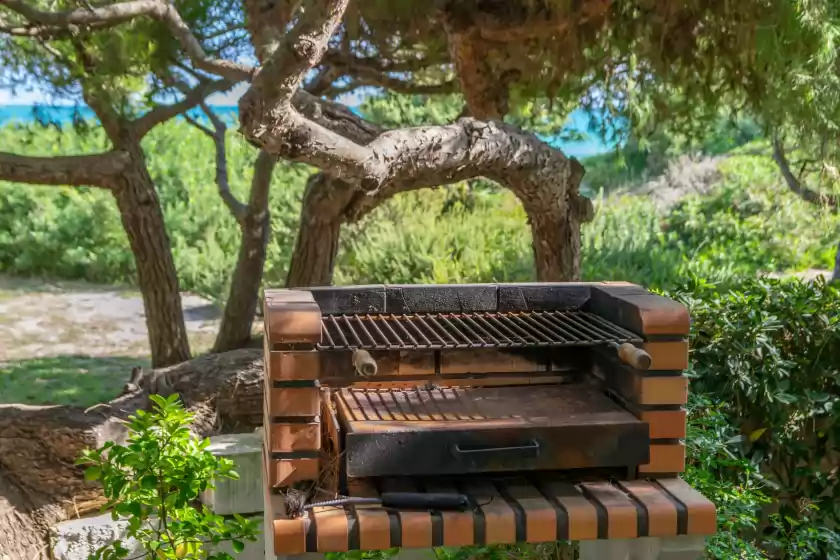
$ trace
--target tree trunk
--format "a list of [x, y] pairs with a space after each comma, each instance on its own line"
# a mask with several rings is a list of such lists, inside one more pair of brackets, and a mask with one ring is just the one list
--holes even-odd
[[838, 243], [837, 252], [836, 251], [834, 271], [833, 271], [832, 282], [840, 282], [840, 243]]
[[332, 281], [341, 228], [346, 210], [355, 190], [352, 186], [331, 178], [321, 172], [310, 177], [304, 194], [297, 239], [291, 261], [286, 283], [287, 287], [301, 287], [330, 285]]
[[270, 218], [268, 203], [272, 174], [278, 159], [264, 152], [260, 152], [255, 163], [250, 195], [246, 214], [241, 222], [242, 239], [237, 262], [231, 281], [231, 287], [218, 334], [213, 347], [212, 352], [224, 352], [247, 346], [251, 339], [253, 324], [258, 304], [260, 286], [262, 281], [268, 238], [270, 231]]
[[123, 225], [135, 259], [139, 286], [142, 294], [153, 367], [162, 367], [182, 362], [190, 359], [190, 349], [186, 331], [178, 280], [159, 198], [145, 163], [145, 159], [139, 142], [127, 142], [119, 147], [131, 154], [131, 163], [123, 174], [114, 180], [112, 187]]
[[[304, 195], [296, 244], [292, 257], [286, 287], [299, 287], [331, 285], [342, 224], [356, 222], [394, 195], [418, 189], [416, 185], [398, 185], [372, 194], [363, 192], [357, 187], [319, 173], [310, 178]], [[532, 235], [532, 245], [536, 279], [541, 282], [557, 282], [578, 280], [580, 273], [580, 227], [593, 218], [592, 204], [577, 192], [584, 173], [583, 167], [574, 160], [564, 192], [568, 193], [563, 205], [552, 198], [553, 189], [520, 188], [515, 184], [508, 187], [516, 194], [526, 211]]]
[[[57, 522], [97, 512], [104, 503], [99, 484], [84, 481], [83, 470], [73, 464], [84, 448], [101, 446], [106, 441], [121, 441], [125, 434], [123, 420], [148, 404], [147, 392], [134, 392], [87, 411], [69, 407], [37, 407], [22, 405], [0, 405], [0, 557], [12, 560], [30, 560], [49, 557], [47, 542], [49, 528]], [[164, 375], [172, 388], [180, 394], [185, 406], [194, 414], [193, 432], [202, 438], [217, 433], [237, 433], [251, 431], [262, 424], [263, 390], [262, 350], [249, 349], [204, 356], [155, 373]]]

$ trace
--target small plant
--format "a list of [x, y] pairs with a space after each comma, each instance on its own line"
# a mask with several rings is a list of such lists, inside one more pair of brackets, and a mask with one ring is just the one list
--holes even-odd
[[101, 481], [107, 501], [102, 511], [111, 509], [113, 519], [128, 517], [127, 536], [138, 541], [144, 552], [134, 553], [120, 540], [99, 549], [91, 558], [98, 560], [126, 559], [135, 560], [144, 559], [157, 560], [184, 559], [233, 560], [230, 554], [215, 550], [220, 543], [229, 541], [234, 552], [241, 552], [245, 546], [244, 541], [256, 541], [257, 523], [236, 515], [231, 519], [215, 514], [205, 506], [196, 504], [200, 493], [212, 487], [213, 479], [219, 477], [238, 479], [231, 460], [216, 457], [207, 450], [209, 439], [197, 440], [188, 430], [193, 416], [183, 408], [175, 394], [167, 399], [153, 394], [153, 411], [138, 411], [128, 419], [129, 434], [126, 447], [109, 441], [98, 449], [85, 451], [76, 464], [87, 465], [85, 479]]

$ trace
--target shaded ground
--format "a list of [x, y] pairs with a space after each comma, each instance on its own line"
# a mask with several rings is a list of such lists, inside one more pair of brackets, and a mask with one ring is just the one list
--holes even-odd
[[[37, 404], [67, 404], [86, 406], [114, 398], [127, 380], [132, 366], [149, 364], [147, 336], [142, 300], [136, 290], [77, 283], [17, 279], [0, 276], [0, 404], [16, 403]], [[194, 355], [206, 351], [212, 343], [218, 324], [219, 310], [207, 301], [194, 295], [184, 294], [183, 299], [186, 323]]]

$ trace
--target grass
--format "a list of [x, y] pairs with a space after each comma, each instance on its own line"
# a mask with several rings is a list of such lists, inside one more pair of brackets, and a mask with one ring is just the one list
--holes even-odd
[[97, 403], [109, 401], [118, 395], [125, 383], [129, 380], [132, 366], [150, 367], [147, 359], [130, 356], [97, 357], [85, 356], [56, 356], [54, 357], [20, 360], [0, 365], [0, 404], [9, 404], [20, 403], [31, 405], [64, 405], [87, 407]]

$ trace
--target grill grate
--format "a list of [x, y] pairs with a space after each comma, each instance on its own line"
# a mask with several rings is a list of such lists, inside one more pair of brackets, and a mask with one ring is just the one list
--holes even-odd
[[317, 346], [319, 350], [363, 349], [370, 350], [421, 349], [523, 348], [534, 347], [594, 346], [609, 343], [637, 343], [643, 341], [638, 336], [611, 323], [595, 314], [578, 311], [546, 311], [540, 312], [496, 313], [465, 313], [346, 315], [325, 315], [322, 319], [322, 343]]

